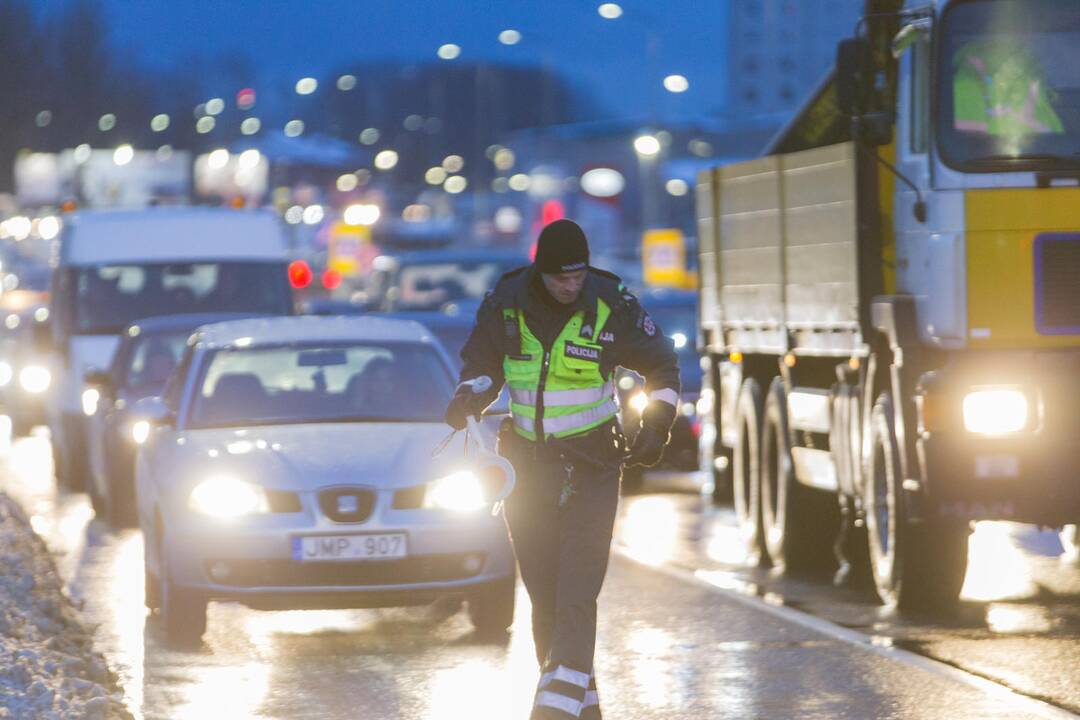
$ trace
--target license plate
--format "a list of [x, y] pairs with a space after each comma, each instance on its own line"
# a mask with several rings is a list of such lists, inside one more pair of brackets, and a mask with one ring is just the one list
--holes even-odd
[[390, 533], [385, 534], [302, 536], [292, 537], [292, 558], [298, 561], [318, 561], [380, 559], [402, 558], [407, 556], [407, 539], [405, 533]]

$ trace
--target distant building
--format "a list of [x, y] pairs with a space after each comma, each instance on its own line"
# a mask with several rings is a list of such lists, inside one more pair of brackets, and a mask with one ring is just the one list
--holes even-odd
[[809, 92], [834, 65], [837, 40], [853, 35], [856, 23], [863, 9], [865, 0], [729, 0], [729, 111], [735, 119], [778, 123], [797, 108]]

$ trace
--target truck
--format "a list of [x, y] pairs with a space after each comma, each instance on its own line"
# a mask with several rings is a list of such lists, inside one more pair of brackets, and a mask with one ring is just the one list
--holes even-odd
[[696, 189], [700, 276], [700, 347], [704, 370], [702, 450], [718, 491], [729, 486], [748, 560], [796, 573], [829, 566], [902, 611], [922, 611], [955, 605], [963, 586], [972, 521], [1003, 520], [1059, 527], [1080, 521], [1080, 91], [1080, 5], [1050, 0], [869, 0], [852, 37], [839, 42], [835, 69], [758, 159], [702, 171]]

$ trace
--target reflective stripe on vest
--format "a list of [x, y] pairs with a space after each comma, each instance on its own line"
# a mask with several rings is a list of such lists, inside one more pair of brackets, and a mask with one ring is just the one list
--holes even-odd
[[[616, 415], [619, 406], [613, 397], [600, 405], [574, 414], [554, 417], [545, 417], [543, 421], [545, 433], [557, 435], [575, 430], [579, 428], [587, 428]], [[528, 433], [535, 433], [535, 419], [518, 415], [514, 415], [514, 421], [518, 428]]]
[[[593, 404], [612, 396], [614, 391], [614, 383], [608, 380], [602, 387], [576, 390], [545, 390], [543, 400], [545, 408]], [[530, 390], [518, 390], [510, 388], [510, 396], [513, 402], [527, 405], [536, 406], [537, 392]]]

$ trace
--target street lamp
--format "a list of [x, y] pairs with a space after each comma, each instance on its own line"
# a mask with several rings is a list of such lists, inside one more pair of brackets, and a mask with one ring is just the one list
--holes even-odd
[[601, 4], [598, 8], [599, 15], [605, 19], [612, 20], [619, 18], [623, 15], [623, 10], [621, 6], [616, 3], [610, 2]]
[[647, 229], [653, 225], [657, 216], [657, 201], [654, 178], [658, 157], [662, 147], [660, 140], [655, 135], [646, 133], [634, 138], [633, 146], [638, 158], [639, 175], [642, 203], [642, 228]]
[[444, 60], [453, 60], [460, 56], [461, 52], [461, 47], [452, 43], [446, 43], [439, 47], [437, 53], [440, 58]]
[[498, 39], [500, 43], [510, 46], [515, 45], [521, 41], [522, 37], [521, 33], [514, 29], [506, 29], [499, 33]]
[[649, 134], [644, 134], [634, 138], [633, 145], [635, 150], [641, 157], [651, 157], [656, 155], [660, 152], [661, 144], [659, 140], [656, 136]]
[[672, 74], [664, 78], [663, 83], [665, 89], [672, 93], [682, 93], [689, 89], [689, 81], [685, 76], [678, 74]]

